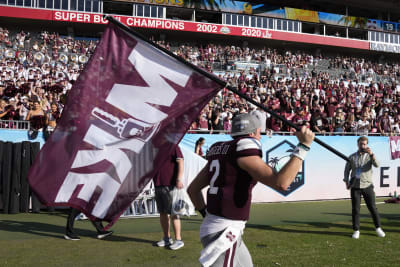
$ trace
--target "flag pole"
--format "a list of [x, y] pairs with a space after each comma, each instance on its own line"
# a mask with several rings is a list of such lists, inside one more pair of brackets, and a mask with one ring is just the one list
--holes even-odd
[[[162, 51], [182, 63], [198, 72], [234, 93], [254, 105], [268, 113], [275, 118], [280, 120], [285, 124], [299, 131], [300, 127], [261, 104], [244, 94], [240, 92], [225, 81], [219, 78], [213, 74], [206, 71], [191, 63], [176, 55], [170, 51], [149, 40], [148, 38], [136, 31], [127, 26], [119, 21], [113, 17], [109, 15], [104, 15], [104, 18], [110, 22], [123, 29], [123, 30]], [[314, 141], [328, 150], [345, 160], [349, 161], [348, 157], [339, 151], [317, 138], [315, 138]]]

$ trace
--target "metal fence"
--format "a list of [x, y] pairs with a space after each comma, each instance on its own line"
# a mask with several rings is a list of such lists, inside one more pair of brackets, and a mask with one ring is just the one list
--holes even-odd
[[[7, 120], [0, 120], [0, 129], [21, 130], [30, 130], [30, 125], [29, 121]], [[230, 131], [220, 130], [196, 129], [192, 129], [187, 132], [190, 134], [230, 134]], [[336, 135], [349, 136], [353, 136], [366, 135], [365, 133], [355, 132], [326, 132], [324, 133], [315, 133], [316, 135], [323, 136], [332, 136]], [[276, 135], [294, 135], [294, 132], [278, 131], [266, 131], [261, 134], [269, 136]], [[379, 133], [371, 133], [366, 134], [372, 136], [383, 136]], [[400, 134], [396, 133], [391, 135], [399, 136]]]
[[[373, 132], [368, 133], [366, 134], [362, 132], [326, 132], [322, 133], [315, 133], [315, 135], [322, 136], [360, 136], [364, 135], [373, 136], [387, 136], [390, 134], [385, 134], [383, 135], [379, 133]], [[200, 129], [198, 130], [190, 130], [186, 133], [191, 134], [230, 134], [230, 132], [229, 131], [219, 130], [210, 130]], [[262, 135], [266, 135], [270, 137], [273, 135], [285, 135], [289, 136], [291, 135], [295, 135], [295, 132], [279, 131], [272, 131], [268, 130], [270, 131], [262, 132]], [[390, 135], [394, 136], [399, 136], [400, 134], [398, 133], [395, 133]]]
[[0, 120], [0, 129], [20, 130], [26, 130], [30, 129], [30, 122], [28, 121], [10, 120]]

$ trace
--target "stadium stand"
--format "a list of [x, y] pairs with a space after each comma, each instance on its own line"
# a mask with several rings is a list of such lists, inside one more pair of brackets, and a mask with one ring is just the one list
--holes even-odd
[[[114, 1], [65, 1], [4, 1], [0, 3], [2, 8], [1, 17], [4, 27], [0, 29], [0, 128], [35, 130], [46, 130], [49, 118], [59, 118], [69, 91], [96, 47], [98, 33], [104, 29], [98, 14], [105, 13], [132, 16], [134, 23], [146, 22], [137, 18], [164, 19], [185, 22], [194, 21], [211, 24], [197, 24], [197, 30], [200, 34], [146, 28], [146, 34], [159, 44], [185, 59], [225, 80], [253, 99], [298, 125], [307, 125], [319, 134], [360, 134], [391, 135], [400, 133], [399, 120], [400, 76], [399, 57], [395, 54], [400, 43], [400, 24], [376, 19], [383, 7], [390, 8], [390, 1], [370, 1], [367, 14], [353, 3], [339, 1], [325, 6], [314, 0], [305, 5], [291, 1], [262, 1], [264, 7], [260, 8], [260, 1], [254, 1], [253, 10], [245, 9], [241, 15], [239, 4], [234, 11], [222, 8], [217, 11], [205, 10], [201, 5], [189, 6], [191, 1], [165, 1], [161, 4], [153, 5], [144, 1], [125, 3]], [[190, 132], [203, 132], [224, 133], [229, 132], [232, 118], [238, 113], [256, 112], [255, 107], [224, 89], [206, 106], [192, 126]], [[324, 46], [314, 46], [311, 40], [306, 46], [295, 42], [275, 41], [263, 42], [271, 36], [271, 32], [288, 34], [306, 34], [312, 40], [316, 36], [331, 40]], [[207, 34], [213, 26], [220, 25], [242, 27], [241, 39], [227, 35]], [[267, 128], [278, 134], [292, 134], [293, 130], [265, 113]], [[335, 23], [322, 21], [323, 12], [342, 12], [342, 7], [346, 7], [346, 16]], [[319, 23], [301, 16], [303, 8], [317, 12]], [[44, 15], [34, 17], [32, 11], [53, 11], [51, 24], [45, 21], [50, 19]], [[350, 11], [357, 17], [368, 16], [368, 20], [354, 23], [347, 16]], [[29, 112], [44, 114], [45, 119], [34, 117], [26, 121]], [[267, 16], [268, 12], [280, 12], [283, 6], [287, 14], [280, 16]], [[21, 12], [14, 18], [6, 18], [8, 10]], [[368, 50], [358, 49], [360, 43], [369, 45]], [[34, 111], [34, 101], [39, 101], [39, 111]], [[400, 15], [393, 11], [390, 15], [395, 19]], [[261, 29], [266, 29], [263, 35], [257, 36]], [[342, 42], [353, 41], [354, 47]], [[51, 104], [55, 104], [56, 110], [51, 112]], [[228, 30], [220, 28], [220, 33]], [[243, 35], [256, 38], [243, 38]], [[247, 3], [246, 8], [253, 8]]]
[[[245, 94], [298, 125], [313, 125], [313, 129], [321, 134], [356, 134], [361, 132], [371, 134], [399, 134], [399, 121], [400, 73], [399, 62], [387, 62], [383, 64], [373, 59], [345, 56], [313, 55], [305, 51], [278, 50], [270, 47], [257, 48], [241, 47], [233, 45], [184, 43], [160, 41], [155, 42], [189, 61], [213, 73], [237, 87], [240, 92]], [[96, 47], [96, 41], [92, 39], [83, 40], [44, 31], [39, 33], [31, 32], [11, 32], [3, 27], [0, 31], [0, 68], [1, 72], [0, 89], [0, 110], [1, 128], [22, 129], [34, 128], [38, 130], [47, 127], [45, 122], [25, 121], [27, 115], [33, 107], [33, 101], [39, 101], [40, 107], [47, 116], [51, 115], [51, 104], [55, 103], [61, 112], [67, 94]], [[255, 107], [224, 89], [205, 107], [197, 121], [193, 122], [191, 132], [203, 131], [226, 132], [230, 130], [232, 117], [239, 113], [251, 112]], [[268, 127], [277, 132], [290, 133], [294, 131], [266, 115]], [[384, 116], [386, 109], [389, 120]], [[367, 122], [362, 122], [364, 116]]]

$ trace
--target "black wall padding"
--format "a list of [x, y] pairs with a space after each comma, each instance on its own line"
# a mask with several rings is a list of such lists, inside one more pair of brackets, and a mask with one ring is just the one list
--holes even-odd
[[19, 213], [20, 194], [21, 182], [20, 180], [21, 176], [21, 153], [22, 143], [13, 143], [12, 162], [11, 186], [10, 195], [10, 199], [9, 212], [10, 214], [14, 214]]
[[0, 198], [2, 203], [3, 201], [3, 183], [2, 172], [3, 156], [4, 142], [2, 141], [0, 141]]
[[21, 158], [21, 186], [20, 193], [21, 191], [20, 198], [20, 211], [23, 212], [29, 212], [29, 205], [30, 189], [29, 184], [27, 178], [28, 172], [31, 165], [31, 142], [25, 141], [23, 143], [22, 141]]
[[3, 213], [7, 213], [9, 212], [10, 200], [11, 178], [12, 168], [12, 143], [10, 142], [3, 142], [3, 145], [2, 170], [1, 174], [2, 178], [2, 195], [3, 209]]
[[3, 154], [3, 150], [4, 142], [0, 141], [0, 196], [2, 200], [3, 188], [2, 171]]
[[[40, 149], [40, 143], [38, 142], [34, 142], [36, 143], [31, 143], [31, 165], [33, 164], [34, 160]], [[41, 204], [39, 200], [33, 192], [32, 193], [32, 212], [36, 213], [40, 212], [40, 208]]]
[[[10, 213], [14, 214], [20, 212], [28, 212], [29, 210], [31, 190], [27, 179], [28, 171], [40, 149], [40, 143], [38, 142], [33, 143], [31, 142], [13, 143], [0, 141], [0, 194], [2, 205], [3, 213]], [[32, 198], [32, 212], [40, 212], [41, 204], [37, 197], [33, 195]]]

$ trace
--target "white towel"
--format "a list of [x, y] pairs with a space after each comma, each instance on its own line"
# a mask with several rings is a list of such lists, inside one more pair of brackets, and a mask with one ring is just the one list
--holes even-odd
[[232, 247], [233, 245], [238, 239], [241, 234], [241, 230], [230, 226], [228, 226], [220, 236], [220, 237], [208, 245], [201, 251], [201, 255], [199, 259], [200, 263], [205, 267], [211, 266], [217, 259], [220, 255]]

